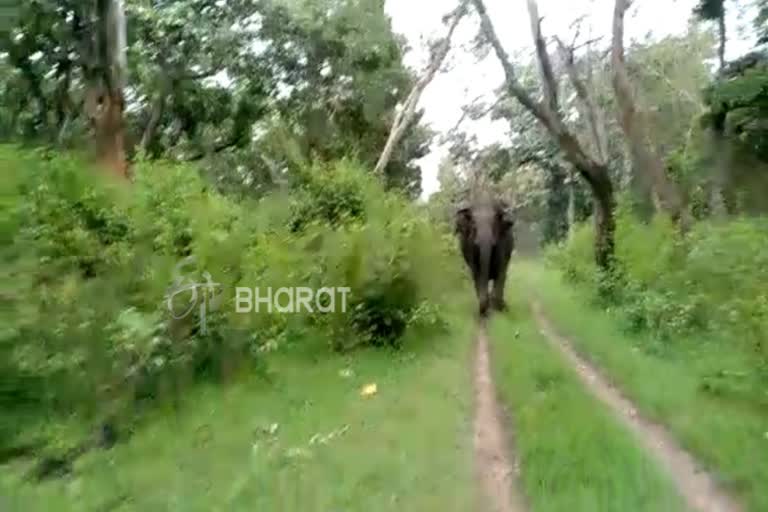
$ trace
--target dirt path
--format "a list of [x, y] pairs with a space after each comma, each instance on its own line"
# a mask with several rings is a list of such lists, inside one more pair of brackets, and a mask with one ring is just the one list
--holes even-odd
[[503, 417], [498, 404], [492, 379], [489, 361], [487, 334], [484, 326], [480, 326], [477, 333], [474, 375], [475, 397], [474, 435], [475, 467], [488, 509], [498, 512], [521, 512], [525, 510], [523, 498], [516, 489], [515, 481], [520, 467], [512, 464], [513, 459], [503, 423]]
[[616, 414], [619, 418], [637, 437], [648, 451], [668, 473], [691, 510], [702, 512], [740, 512], [744, 509], [718, 485], [714, 476], [703, 469], [696, 462], [691, 455], [681, 448], [665, 428], [639, 415], [635, 406], [614, 386], [574, 350], [569, 340], [558, 334], [543, 312], [539, 304], [533, 303], [532, 308], [541, 332], [554, 346], [558, 348], [572, 365], [587, 388]]

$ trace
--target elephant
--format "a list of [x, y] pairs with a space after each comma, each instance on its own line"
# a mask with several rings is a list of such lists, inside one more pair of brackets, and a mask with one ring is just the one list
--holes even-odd
[[[514, 247], [514, 237], [513, 232], [514, 224], [513, 213], [505, 201], [488, 197], [458, 206], [456, 214], [455, 232], [459, 240], [460, 248], [464, 259], [471, 272], [478, 300], [480, 317], [487, 317], [490, 307], [498, 311], [503, 311], [507, 308], [504, 296], [504, 290], [508, 266]], [[489, 298], [489, 285], [493, 281], [493, 287]]]

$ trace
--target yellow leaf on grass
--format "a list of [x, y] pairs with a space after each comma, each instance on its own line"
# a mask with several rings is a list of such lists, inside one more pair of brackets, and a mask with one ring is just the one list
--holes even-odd
[[370, 396], [371, 396], [377, 393], [377, 385], [374, 383], [367, 385], [363, 387], [360, 394], [365, 397]]

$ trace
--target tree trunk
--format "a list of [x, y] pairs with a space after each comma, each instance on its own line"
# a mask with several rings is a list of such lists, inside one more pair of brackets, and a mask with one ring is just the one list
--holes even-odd
[[595, 203], [594, 214], [595, 226], [594, 255], [596, 265], [605, 272], [611, 274], [614, 269], [614, 240], [615, 226], [614, 213], [615, 203], [610, 175], [605, 164], [586, 152], [575, 135], [567, 127], [558, 106], [557, 95], [550, 60], [542, 34], [536, 1], [528, 0], [530, 23], [535, 45], [545, 97], [542, 102], [535, 100], [519, 82], [512, 64], [499, 40], [482, 0], [472, 0], [481, 19], [481, 29], [493, 48], [505, 73], [505, 84], [509, 94], [514, 97], [544, 126], [555, 141], [566, 160], [578, 170], [580, 176], [588, 184]]
[[165, 92], [161, 90], [156, 98], [151, 111], [150, 117], [143, 132], [140, 144], [140, 148], [144, 151], [145, 155], [150, 156], [157, 132], [157, 128], [165, 110], [166, 96]]
[[127, 167], [124, 143], [123, 110], [123, 99], [121, 95], [115, 96], [103, 94], [102, 103], [95, 120], [96, 141], [99, 163], [116, 175], [123, 178], [127, 177]]
[[724, 5], [718, 18], [719, 38], [718, 56], [719, 60], [719, 68], [721, 73], [725, 66], [726, 35], [725, 8]]
[[597, 170], [579, 170], [584, 174], [598, 177], [598, 180], [588, 180], [592, 194], [594, 203], [593, 214], [595, 234], [594, 245], [594, 253], [597, 266], [605, 271], [612, 272], [614, 268], [615, 238], [615, 201], [612, 183], [608, 177], [607, 169], [603, 168], [603, 172], [594, 172]]
[[124, 103], [123, 91], [127, 66], [126, 61], [126, 24], [122, 0], [97, 0], [97, 25], [94, 35], [97, 50], [96, 58], [101, 65], [97, 67], [98, 75], [90, 86], [90, 102], [96, 101], [96, 105], [92, 105], [97, 155], [100, 163], [114, 174], [123, 178], [127, 177], [127, 162], [125, 156], [125, 139], [123, 119]]
[[660, 209], [666, 213], [684, 229], [688, 227], [690, 220], [679, 191], [674, 183], [668, 178], [663, 160], [650, 144], [647, 127], [638, 114], [634, 100], [634, 95], [625, 63], [623, 42], [625, 13], [628, 7], [628, 0], [616, 0], [614, 9], [612, 50], [613, 86], [619, 108], [619, 120], [634, 161], [638, 169], [649, 177], [655, 201]]

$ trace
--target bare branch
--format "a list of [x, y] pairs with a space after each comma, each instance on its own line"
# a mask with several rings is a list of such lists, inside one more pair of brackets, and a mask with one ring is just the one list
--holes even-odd
[[507, 54], [499, 40], [482, 0], [473, 0], [473, 3], [481, 19], [481, 29], [493, 48], [496, 55], [503, 68], [505, 75], [505, 81], [509, 94], [514, 97], [539, 120], [548, 128], [551, 124], [551, 117], [547, 115], [543, 106], [532, 98], [521, 84], [520, 84], [515, 71]]
[[586, 15], [582, 15], [575, 20], [571, 23], [569, 28], [576, 27], [576, 28], [570, 47], [574, 48], [577, 40], [578, 40], [580, 34], [582, 23], [586, 17]]
[[417, 82], [403, 105], [402, 110], [396, 113], [388, 139], [374, 169], [374, 174], [381, 175], [388, 164], [395, 147], [402, 137], [414, 116], [419, 99], [425, 88], [433, 79], [435, 75], [442, 65], [450, 49], [452, 37], [460, 21], [466, 13], [469, 0], [461, 0], [459, 6], [443, 18], [444, 22], [451, 21], [446, 36], [433, 49], [429, 63], [421, 78]]
[[541, 19], [538, 12], [538, 5], [536, 0], [527, 0], [531, 29], [538, 59], [544, 95], [547, 108], [555, 113], [559, 110], [558, 91], [557, 82], [555, 78], [548, 52], [546, 42], [541, 31]]
[[198, 72], [194, 72], [182, 74], [176, 78], [179, 80], [195, 80], [207, 78], [211, 77], [217, 74], [221, 69], [217, 68], [210, 69]]
[[478, 119], [484, 117], [490, 113], [503, 101], [507, 99], [507, 95], [505, 93], [501, 93], [496, 99], [495, 101], [478, 112], [472, 112], [472, 107], [476, 105], [478, 101], [482, 99], [484, 95], [480, 95], [471, 101], [469, 105], [462, 107], [462, 114], [453, 127], [440, 139], [443, 144], [448, 140], [450, 136], [458, 131], [461, 125], [467, 118]]
[[[587, 40], [582, 43], [577, 45], [573, 44], [570, 47], [574, 52], [579, 49], [580, 49], [584, 47], [590, 47], [595, 43], [602, 41], [604, 38], [603, 36], [600, 36]], [[609, 52], [606, 52], [606, 56], [607, 54]]]
[[565, 66], [568, 77], [582, 105], [582, 110], [586, 117], [590, 132], [590, 136], [592, 140], [596, 153], [596, 159], [604, 165], [607, 161], [607, 145], [605, 139], [605, 131], [602, 117], [598, 108], [586, 84], [579, 75], [576, 69], [573, 46], [567, 48], [559, 38], [556, 38], [560, 54]]

